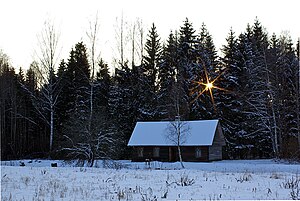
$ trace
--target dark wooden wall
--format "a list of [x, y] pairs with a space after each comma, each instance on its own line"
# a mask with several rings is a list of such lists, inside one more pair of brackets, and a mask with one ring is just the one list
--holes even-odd
[[212, 146], [210, 146], [209, 149], [209, 161], [222, 160], [222, 146], [214, 145]]
[[[169, 147], [167, 146], [141, 146], [143, 149], [143, 157], [139, 157], [138, 154], [138, 149], [141, 147], [134, 147], [133, 155], [132, 157], [132, 161], [144, 161], [148, 160], [159, 161], [171, 161], [169, 162], [179, 161], [178, 150], [176, 146]], [[196, 161], [194, 162], [201, 161], [208, 161], [209, 150], [209, 146], [200, 146], [201, 152], [201, 156], [200, 158], [196, 158], [196, 156], [195, 152], [197, 147], [193, 146], [182, 146], [181, 149], [183, 161]], [[159, 147], [160, 148], [160, 152], [159, 157], [155, 157], [153, 156], [153, 152], [155, 147]]]
[[220, 123], [218, 123], [215, 135], [214, 137], [212, 146], [209, 146], [209, 153], [208, 157], [209, 161], [222, 160], [222, 146], [225, 146], [225, 141], [221, 126], [220, 127]]

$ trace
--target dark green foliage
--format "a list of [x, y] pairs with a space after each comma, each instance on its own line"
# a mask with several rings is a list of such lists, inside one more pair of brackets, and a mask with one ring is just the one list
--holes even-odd
[[175, 88], [176, 69], [178, 68], [178, 44], [177, 37], [171, 32], [168, 39], [167, 43], [163, 50], [161, 63], [160, 64], [158, 68], [158, 101], [159, 119], [164, 120], [171, 120], [173, 119], [175, 115], [174, 110], [174, 100], [170, 97], [174, 97], [173, 90], [174, 86]]
[[242, 98], [241, 94], [243, 76], [244, 76], [242, 68], [238, 64], [239, 55], [238, 46], [238, 41], [236, 38], [232, 29], [230, 31], [227, 38], [226, 37], [227, 44], [223, 46], [222, 51], [224, 55], [221, 61], [225, 72], [221, 75], [219, 84], [217, 85], [224, 90], [219, 91], [219, 95], [216, 99], [217, 106], [222, 124], [227, 146], [226, 147], [229, 157], [234, 157], [231, 155], [238, 151], [236, 148], [236, 142], [240, 141], [240, 137], [239, 133], [243, 133], [243, 123], [245, 120], [245, 115], [241, 114], [242, 106]]
[[112, 80], [112, 84], [109, 91], [109, 114], [112, 121], [111, 127], [113, 131], [119, 146], [120, 157], [124, 157], [126, 158], [130, 157], [129, 149], [126, 147], [138, 117], [140, 113], [139, 110], [139, 81], [138, 70], [135, 68], [130, 70], [126, 63], [124, 66], [121, 66], [121, 69], [115, 69], [115, 75]]
[[281, 155], [285, 157], [289, 156], [295, 157], [299, 156], [300, 153], [296, 154], [291, 151], [290, 148], [292, 141], [296, 140], [298, 136], [299, 139], [298, 132], [299, 132], [298, 127], [297, 114], [299, 114], [299, 103], [297, 99], [299, 96], [299, 91], [297, 87], [297, 83], [299, 83], [299, 65], [291, 40], [288, 36], [281, 36], [278, 42], [280, 49], [277, 62], [276, 62], [279, 73], [277, 85], [278, 92], [279, 107], [279, 111], [278, 118], [280, 126], [280, 131], [279, 129], [282, 144], [279, 150]]
[[157, 106], [158, 106], [157, 92], [158, 88], [157, 85], [158, 67], [160, 63], [161, 59], [161, 46], [160, 41], [155, 25], [153, 23], [148, 35], [145, 46], [145, 54], [142, 65], [140, 67], [136, 67], [137, 69], [137, 73], [139, 85], [139, 102], [140, 106], [138, 110], [139, 110], [139, 114], [138, 119], [145, 121], [153, 120], [157, 120], [158, 116]]
[[146, 54], [144, 57], [143, 62], [144, 62], [141, 69], [142, 73], [147, 77], [149, 86], [151, 90], [155, 92], [156, 90], [156, 86], [157, 68], [161, 58], [161, 46], [159, 37], [157, 32], [156, 27], [153, 22], [151, 29], [149, 31], [148, 37], [145, 46], [145, 50]]
[[31, 67], [24, 76], [23, 69], [20, 69], [18, 74], [16, 74], [14, 68], [10, 66], [8, 61], [1, 54], [0, 63], [0, 112], [1, 152], [1, 159], [6, 160], [15, 159], [23, 157], [31, 157], [32, 154], [38, 154], [41, 158], [47, 150], [48, 142], [44, 139], [48, 137], [44, 134], [47, 132], [45, 124], [37, 113], [32, 102], [32, 95], [33, 93], [37, 94], [37, 83], [33, 69]]
[[[203, 83], [212, 82], [218, 76], [220, 72], [215, 48], [213, 43], [212, 38], [204, 24], [202, 24], [201, 31], [197, 38], [194, 52], [195, 56], [195, 60], [191, 67], [192, 71], [192, 75], [190, 79], [190, 84], [191, 108], [191, 112], [190, 119], [209, 119], [216, 118], [217, 116], [216, 104], [214, 104], [208, 89], [203, 94], [202, 92], [206, 89], [204, 85], [199, 83]], [[218, 91], [212, 90], [215, 96], [214, 99], [218, 96]], [[213, 84], [218, 86], [218, 80]]]
[[188, 119], [190, 114], [190, 106], [189, 108], [190, 100], [190, 96], [189, 98], [190, 90], [190, 84], [193, 79], [192, 68], [197, 59], [194, 52], [195, 50], [195, 46], [196, 40], [195, 31], [193, 27], [192, 22], [191, 24], [187, 18], [184, 22], [183, 26], [180, 27], [179, 33], [178, 54], [176, 80], [177, 84], [176, 95], [179, 99], [178, 102], [180, 106], [179, 112], [183, 119]]
[[111, 77], [109, 71], [108, 65], [101, 59], [98, 64], [99, 68], [99, 69], [96, 74], [96, 78], [95, 85], [94, 90], [95, 88], [95, 107], [98, 108], [104, 112], [107, 117], [108, 113], [108, 109], [109, 97], [109, 92], [111, 84]]

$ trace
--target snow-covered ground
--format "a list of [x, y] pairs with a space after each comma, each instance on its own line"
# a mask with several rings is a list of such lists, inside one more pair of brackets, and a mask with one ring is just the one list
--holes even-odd
[[[169, 163], [151, 162], [150, 164], [140, 163], [133, 163], [129, 161], [110, 161], [103, 163], [103, 161], [97, 161], [94, 168], [82, 167], [74, 167], [74, 163], [65, 163], [61, 161], [35, 160], [25, 160], [21, 161], [1, 161], [1, 200], [114, 200], [220, 200], [243, 199], [252, 200], [265, 199], [270, 200], [274, 199], [279, 200], [296, 198], [300, 199], [300, 164], [290, 164], [275, 162], [271, 160], [246, 160], [224, 161], [205, 163], [184, 163], [186, 169], [180, 169], [180, 163]], [[55, 161], [59, 167], [50, 167]], [[26, 166], [19, 166], [22, 161]]]

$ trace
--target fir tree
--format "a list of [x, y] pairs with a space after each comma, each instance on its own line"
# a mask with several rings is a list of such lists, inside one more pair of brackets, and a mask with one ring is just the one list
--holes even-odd
[[147, 77], [149, 84], [150, 89], [154, 92], [156, 91], [156, 81], [158, 64], [160, 63], [161, 55], [161, 47], [159, 35], [158, 35], [155, 24], [153, 23], [151, 28], [149, 31], [148, 37], [146, 41], [145, 48], [145, 55], [143, 60], [144, 62], [142, 66], [142, 70], [143, 74]]
[[111, 77], [109, 73], [109, 69], [107, 64], [101, 59], [100, 60], [98, 64], [99, 68], [99, 70], [96, 74], [95, 94], [96, 103], [95, 103], [97, 108], [102, 108], [104, 112], [105, 111], [108, 112], [109, 91], [109, 90], [111, 83]]
[[251, 35], [252, 50], [255, 58], [253, 61], [254, 65], [248, 69], [250, 73], [250, 77], [249, 79], [251, 91], [248, 95], [248, 102], [251, 108], [252, 114], [256, 114], [252, 118], [254, 124], [253, 127], [255, 127], [256, 125], [255, 146], [258, 149], [259, 153], [265, 153], [266, 155], [272, 151], [272, 131], [271, 129], [272, 125], [271, 121], [273, 120], [271, 111], [268, 105], [269, 98], [272, 91], [269, 84], [270, 82], [270, 78], [269, 67], [267, 63], [267, 52], [269, 44], [268, 43], [268, 38], [267, 34], [258, 19], [256, 19], [252, 28], [252, 37]]
[[34, 104], [33, 98], [38, 96], [38, 86], [36, 74], [33, 66], [32, 64], [28, 70], [27, 69], [25, 82], [26, 96], [27, 96], [25, 104], [27, 109], [27, 123], [28, 123], [27, 127], [27, 131], [26, 133], [28, 141], [27, 142], [28, 155], [38, 152], [42, 152], [44, 143], [43, 142], [44, 138], [43, 131], [44, 133], [43, 127], [44, 123], [37, 112], [36, 111], [33, 104]]
[[176, 36], [171, 32], [168, 39], [167, 43], [163, 50], [161, 64], [159, 65], [158, 72], [158, 86], [159, 90], [158, 93], [159, 113], [160, 119], [166, 120], [170, 120], [174, 119], [175, 114], [174, 113], [172, 96], [173, 96], [172, 92], [174, 87], [175, 87], [175, 73], [176, 73], [178, 57], [177, 58], [178, 50], [178, 42]]
[[220, 91], [216, 100], [218, 104], [218, 108], [220, 117], [222, 124], [227, 146], [226, 149], [228, 156], [232, 158], [234, 155], [235, 147], [238, 146], [237, 142], [238, 140], [236, 134], [241, 133], [243, 128], [241, 127], [240, 123], [244, 121], [244, 118], [241, 106], [242, 98], [238, 95], [241, 93], [240, 89], [242, 88], [241, 84], [242, 84], [241, 80], [243, 77], [242, 70], [240, 66], [238, 66], [238, 42], [232, 29], [230, 31], [227, 38], [226, 37], [227, 44], [223, 46], [222, 51], [223, 55], [222, 61], [222, 65], [225, 69], [225, 71], [220, 78], [220, 82], [217, 85], [225, 90]]
[[[200, 34], [197, 38], [194, 53], [196, 59], [191, 65], [192, 72], [190, 80], [190, 84], [191, 104], [191, 119], [207, 119], [216, 118], [217, 114], [216, 107], [213, 94], [216, 95], [213, 89], [207, 89], [205, 85], [198, 83], [204, 83], [211, 82], [218, 76], [216, 72], [219, 72], [217, 59], [215, 47], [213, 43], [212, 38], [207, 29], [203, 23]], [[217, 84], [217, 80], [216, 83], [212, 83], [215, 85]]]
[[271, 115], [268, 105], [268, 97], [272, 91], [269, 87], [269, 73], [268, 66], [266, 62], [266, 56], [268, 45], [267, 35], [263, 30], [263, 28], [256, 19], [254, 26], [252, 27], [248, 25], [245, 33], [241, 34], [239, 40], [239, 61], [238, 65], [242, 70], [243, 73], [241, 78], [242, 82], [241, 92], [242, 102], [242, 108], [244, 120], [243, 126], [244, 130], [238, 133], [239, 139], [240, 139], [238, 148], [240, 148], [241, 152], [251, 152], [254, 154], [261, 156], [267, 156], [271, 153], [272, 147], [271, 124]]
[[280, 119], [281, 137], [282, 141], [281, 148], [281, 157], [299, 157], [299, 152], [295, 151], [297, 146], [295, 143], [297, 135], [298, 135], [297, 131], [297, 98], [296, 100], [297, 94], [298, 70], [298, 64], [292, 42], [290, 36], [282, 35], [279, 40], [280, 54], [277, 63], [280, 72], [280, 76], [278, 85], [279, 93], [280, 93], [279, 104], [280, 109], [279, 111]]
[[183, 119], [188, 119], [190, 114], [190, 106], [189, 108], [190, 100], [190, 82], [193, 80], [192, 75], [192, 67], [196, 60], [195, 53], [194, 55], [195, 47], [194, 49], [195, 43], [195, 31], [191, 23], [186, 18], [183, 25], [180, 29], [179, 33], [178, 56], [178, 63], [176, 71], [176, 75], [177, 89], [175, 90], [177, 94], [176, 96], [181, 99], [178, 102], [180, 106], [180, 113]]
[[161, 46], [159, 36], [156, 29], [155, 25], [153, 23], [148, 35], [145, 46], [145, 55], [143, 61], [144, 61], [140, 68], [141, 72], [139, 82], [140, 91], [142, 92], [139, 97], [141, 106], [139, 109], [140, 116], [139, 117], [140, 120], [152, 120], [157, 119], [158, 111], [156, 111], [157, 105], [157, 74], [158, 66], [160, 62], [161, 58]]
[[64, 126], [68, 121], [70, 117], [71, 105], [72, 100], [70, 98], [72, 93], [71, 88], [71, 82], [72, 82], [70, 77], [68, 77], [67, 68], [68, 68], [67, 63], [63, 60], [62, 60], [58, 68], [57, 76], [59, 81], [57, 87], [59, 91], [60, 95], [57, 102], [56, 109], [56, 117], [57, 121], [56, 130], [56, 134], [54, 144], [55, 149], [60, 149], [63, 144], [64, 144], [66, 139], [63, 136], [64, 130]]
[[253, 142], [255, 138], [255, 133], [256, 125], [252, 125], [248, 123], [255, 117], [256, 113], [251, 111], [251, 107], [249, 105], [247, 99], [251, 96], [248, 96], [251, 91], [250, 86], [251, 88], [250, 77], [250, 70], [254, 65], [253, 60], [255, 59], [252, 53], [251, 44], [250, 39], [252, 30], [249, 25], [247, 28], [247, 32], [239, 35], [238, 42], [238, 57], [237, 61], [238, 61], [237, 65], [241, 72], [239, 76], [240, 84], [238, 92], [236, 92], [239, 96], [241, 101], [240, 102], [240, 110], [242, 118], [240, 118], [239, 126], [240, 130], [236, 133], [235, 132], [236, 138], [236, 142], [234, 147], [235, 157], [244, 158], [246, 153], [247, 153], [254, 147]]
[[120, 157], [127, 158], [130, 156], [129, 147], [128, 149], [127, 144], [134, 128], [136, 122], [137, 122], [139, 114], [139, 86], [138, 88], [139, 79], [136, 75], [136, 70], [129, 68], [126, 63], [124, 66], [121, 66], [121, 69], [116, 69], [114, 77], [112, 79], [112, 83], [110, 87], [109, 94], [109, 109], [110, 117], [113, 122], [112, 126], [114, 134], [115, 139], [118, 140], [119, 149], [118, 150]]

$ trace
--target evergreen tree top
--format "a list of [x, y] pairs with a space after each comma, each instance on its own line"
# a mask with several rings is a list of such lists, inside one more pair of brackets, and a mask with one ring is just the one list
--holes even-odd
[[194, 41], [195, 37], [195, 31], [191, 22], [190, 23], [187, 17], [186, 20], [184, 22], [183, 26], [180, 27], [180, 39], [179, 37], [180, 43], [185, 43], [185, 42], [189, 43]]

